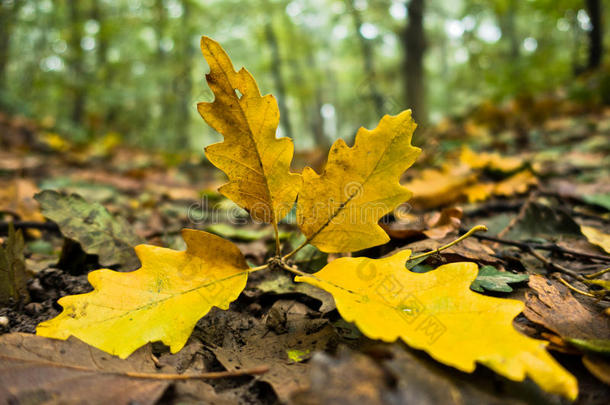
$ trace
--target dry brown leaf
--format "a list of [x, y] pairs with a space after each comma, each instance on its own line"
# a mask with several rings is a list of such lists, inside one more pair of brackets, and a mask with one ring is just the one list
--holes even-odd
[[458, 207], [450, 207], [442, 210], [422, 215], [416, 215], [408, 213], [402, 213], [396, 209], [394, 214], [396, 221], [389, 223], [380, 223], [381, 226], [391, 238], [398, 239], [405, 239], [414, 237], [424, 235], [432, 239], [442, 239], [449, 233], [455, 230], [459, 229], [461, 223], [462, 209]]
[[168, 381], [138, 379], [111, 373], [122, 372], [155, 372], [155, 367], [150, 358], [150, 348], [146, 347], [139, 350], [127, 360], [121, 360], [89, 346], [74, 338], [64, 341], [49, 339], [29, 334], [15, 333], [0, 336], [0, 403], [45, 403], [100, 404], [104, 403], [116, 405], [126, 404], [155, 404], [169, 385]]
[[524, 315], [533, 322], [540, 324], [559, 335], [564, 339], [580, 339], [589, 340], [610, 338], [610, 319], [580, 303], [570, 292], [566, 287], [556, 282], [534, 274], [529, 281], [529, 285], [536, 293], [528, 293]]

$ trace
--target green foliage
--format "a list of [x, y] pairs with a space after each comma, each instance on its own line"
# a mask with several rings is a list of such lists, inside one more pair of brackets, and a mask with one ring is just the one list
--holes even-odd
[[499, 292], [512, 292], [513, 290], [509, 284], [527, 281], [529, 277], [527, 274], [515, 274], [498, 270], [493, 266], [488, 265], [480, 268], [478, 275], [471, 285], [471, 289], [478, 292], [490, 291]]
[[138, 267], [139, 262], [133, 248], [144, 241], [135, 235], [125, 219], [119, 217], [115, 218], [100, 203], [89, 203], [77, 194], [64, 195], [52, 190], [45, 190], [34, 197], [40, 204], [43, 215], [58, 224], [63, 234], [69, 238], [78, 241], [86, 253], [98, 255], [100, 264], [107, 266], [119, 265], [126, 270], [132, 270]]
[[[261, 78], [262, 93], [273, 93], [290, 108], [280, 127], [286, 136], [289, 122], [298, 150], [341, 137], [350, 138], [359, 125], [372, 126], [379, 118], [370, 95], [371, 82], [383, 96], [384, 111], [393, 114], [417, 106], [405, 105], [403, 81], [408, 80], [404, 70], [403, 31], [409, 20], [402, 1], [356, 1], [361, 21], [360, 30], [373, 53], [366, 57], [347, 1], [325, 0], [315, 2], [282, 0], [265, 2], [182, 0], [161, 1], [60, 2], [24, 0], [8, 2], [0, 8], [0, 37], [10, 37], [7, 61], [0, 60], [0, 102], [5, 109], [33, 116], [73, 140], [91, 141], [112, 130], [123, 134], [129, 142], [172, 150], [190, 149], [192, 138], [197, 137], [199, 146], [202, 134], [194, 105], [196, 100], [212, 96], [210, 92], [198, 90], [205, 70], [195, 60], [201, 29], [232, 49], [236, 65], [247, 65], [255, 76]], [[434, 121], [444, 115], [465, 112], [485, 99], [501, 100], [523, 92], [546, 90], [571, 80], [575, 67], [585, 65], [588, 35], [583, 1], [460, 0], [456, 2], [426, 1], [425, 18], [426, 37], [425, 73], [429, 110]], [[210, 129], [204, 133], [206, 144], [219, 139]], [[372, 65], [375, 78], [366, 73], [365, 65]], [[591, 96], [577, 90], [578, 96]]]

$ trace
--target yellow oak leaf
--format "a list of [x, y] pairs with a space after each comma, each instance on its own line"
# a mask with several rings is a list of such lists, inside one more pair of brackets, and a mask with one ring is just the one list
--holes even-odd
[[512, 320], [525, 306], [519, 301], [485, 296], [471, 291], [470, 286], [478, 272], [476, 264], [463, 262], [444, 265], [432, 271], [421, 274], [410, 272], [404, 267], [411, 251], [405, 250], [383, 259], [355, 258], [340, 258], [330, 263], [318, 272], [307, 276], [297, 276], [294, 281], [305, 282], [328, 291], [333, 295], [338, 310], [345, 321], [352, 322], [369, 338], [392, 342], [399, 338], [414, 348], [424, 350], [437, 360], [466, 372], [473, 372], [478, 362], [513, 380], [522, 381], [527, 376], [549, 392], [560, 394], [572, 399], [576, 398], [578, 391], [576, 379], [558, 364], [545, 350], [546, 342], [526, 337], [513, 328]]
[[124, 273], [103, 269], [91, 272], [87, 278], [95, 290], [89, 293], [63, 297], [57, 302], [65, 309], [58, 316], [37, 326], [37, 335], [64, 340], [72, 335], [97, 348], [126, 359], [136, 349], [149, 342], [160, 341], [169, 346], [172, 353], [179, 351], [185, 344], [197, 321], [215, 306], [226, 310], [246, 286], [248, 267], [242, 254], [234, 244], [217, 236], [201, 231], [185, 229], [181, 233], [187, 245], [186, 251], [178, 251], [150, 245], [137, 245], [135, 250], [143, 265], [136, 271]]
[[389, 237], [377, 223], [380, 218], [411, 197], [411, 192], [399, 183], [400, 176], [415, 161], [421, 150], [411, 145], [411, 138], [416, 125], [411, 116], [411, 109], [394, 116], [385, 115], [374, 130], [369, 130], [361, 127], [356, 135], [354, 146], [349, 148], [342, 139], [337, 140], [330, 149], [326, 166], [322, 174], [318, 175], [313, 169], [306, 167], [303, 171], [303, 186], [297, 200], [297, 221], [300, 228], [307, 238], [308, 242], [325, 252], [344, 252], [358, 250], [382, 244], [388, 241]]
[[210, 67], [210, 73], [206, 75], [207, 82], [215, 97], [214, 102], [202, 102], [198, 104], [198, 112], [208, 124], [224, 136], [224, 141], [209, 146], [205, 149], [207, 158], [228, 176], [229, 182], [219, 188], [220, 192], [248, 211], [255, 220], [277, 224], [292, 208], [302, 182], [300, 174], [290, 173], [290, 165], [293, 155], [293, 144], [290, 138], [276, 138], [276, 132], [279, 122], [279, 112], [276, 99], [271, 95], [261, 96], [256, 81], [246, 69], [235, 71], [229, 57], [218, 43], [205, 36], [201, 38], [201, 50]]

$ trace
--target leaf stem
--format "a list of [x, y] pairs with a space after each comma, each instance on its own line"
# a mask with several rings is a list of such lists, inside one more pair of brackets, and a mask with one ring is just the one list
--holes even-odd
[[266, 263], [266, 264], [259, 266], [248, 269], [247, 272], [250, 273], [257, 271], [263, 270], [269, 267], [269, 263]]
[[278, 225], [275, 221], [273, 223], [275, 239], [276, 255], [278, 258], [281, 254], [281, 250], [279, 234]]
[[306, 277], [312, 277], [311, 275], [302, 271], [295, 267], [291, 266], [281, 260], [276, 262], [277, 265], [283, 269], [288, 271], [299, 276]]
[[465, 239], [471, 235], [476, 232], [483, 231], [487, 231], [487, 227], [484, 225], [476, 225], [463, 235], [451, 242], [432, 251], [419, 254], [420, 255], [413, 256], [409, 258], [409, 261], [415, 260], [429, 256], [440, 252], [451, 247]]
[[284, 261], [291, 257], [307, 245], [309, 241], [307, 240], [304, 241], [304, 242], [292, 251], [282, 257], [281, 258], [282, 261]]
[[598, 277], [610, 271], [610, 268], [605, 268], [607, 269], [604, 269], [595, 273], [583, 276], [587, 279], [593, 279]]

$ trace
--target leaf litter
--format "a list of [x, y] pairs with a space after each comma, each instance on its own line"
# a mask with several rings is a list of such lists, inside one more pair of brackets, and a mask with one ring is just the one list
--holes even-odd
[[[523, 329], [537, 339], [551, 331], [566, 339], [576, 353], [586, 353], [582, 361], [592, 375], [573, 366], [574, 357], [553, 353], [579, 379], [582, 403], [596, 403], [594, 399], [607, 397], [609, 391], [594, 379], [604, 380], [603, 358], [599, 360], [600, 341], [609, 339], [603, 327], [607, 302], [600, 293], [608, 273], [587, 279], [608, 267], [608, 256], [581, 233], [583, 223], [604, 234], [609, 233], [604, 195], [604, 167], [599, 154], [580, 155], [562, 152], [568, 145], [544, 145], [545, 151], [533, 149], [526, 156], [458, 150], [446, 157], [444, 166], [421, 177], [420, 165], [406, 173], [410, 179], [426, 179], [443, 186], [431, 197], [404, 182], [415, 195], [410, 216], [436, 218], [443, 213], [429, 212], [431, 208], [463, 211], [461, 217], [449, 214], [447, 224], [415, 226], [415, 232], [393, 236], [389, 228], [396, 226], [391, 215], [380, 222], [390, 237], [389, 244], [353, 253], [376, 259], [389, 254], [395, 249], [412, 248], [416, 253], [429, 252], [456, 238], [467, 227], [505, 215], [507, 220], [492, 237], [531, 246], [545, 261], [535, 257], [525, 248], [473, 237], [427, 258], [420, 264], [430, 268], [465, 261], [511, 271], [502, 273], [542, 278], [556, 287], [565, 301], [547, 299], [543, 307], [537, 303], [538, 321]], [[190, 382], [172, 383], [174, 399], [185, 398], [231, 403], [238, 401], [273, 403], [279, 398], [283, 402], [307, 403], [314, 398], [357, 398], [376, 403], [391, 398], [424, 398], [428, 401], [458, 395], [480, 403], [505, 402], [557, 401], [529, 383], [514, 383], [480, 368], [473, 374], [465, 374], [443, 366], [402, 345], [375, 343], [356, 333], [346, 340], [347, 329], [338, 327], [339, 314], [312, 293], [299, 290], [288, 276], [277, 286], [278, 272], [252, 273], [250, 285], [267, 285], [261, 290], [248, 287], [230, 307], [231, 321], [215, 308], [195, 326], [193, 337], [202, 340], [203, 346], [190, 342], [176, 355], [170, 355], [162, 345], [152, 345], [152, 350], [162, 360], [188, 351], [185, 362], [197, 365], [199, 372], [243, 368], [253, 358], [277, 370], [266, 382], [259, 377], [240, 377], [195, 386]], [[219, 206], [228, 206], [221, 196], [199, 201], [202, 191], [216, 188], [220, 181], [206, 174], [185, 181], [164, 165], [162, 156], [114, 145], [103, 152], [90, 152], [93, 160], [67, 146], [56, 149], [54, 157], [14, 158], [13, 166], [27, 170], [54, 158], [48, 178], [26, 178], [39, 185], [64, 175], [64, 190], [77, 189], [91, 201], [97, 200], [116, 218], [125, 218], [148, 244], [181, 248], [180, 229], [186, 226], [201, 229], [214, 224], [211, 216]], [[41, 224], [42, 236], [53, 245], [48, 266], [30, 272], [27, 288], [35, 305], [27, 311], [14, 306], [0, 309], [1, 331], [32, 330], [36, 322], [51, 319], [60, 309], [53, 303], [62, 295], [87, 293], [86, 268], [79, 274], [67, 274], [54, 263], [66, 235]], [[253, 246], [251, 257], [258, 266], [264, 264], [273, 245], [273, 234], [257, 234], [258, 239], [249, 243], [253, 235], [225, 222], [238, 231], [232, 237], [243, 240], [240, 246]], [[565, 191], [566, 174], [574, 168], [590, 170], [598, 176], [590, 186], [602, 191], [591, 195]], [[563, 323], [581, 325], [580, 331], [594, 331], [571, 336], [552, 322], [552, 313], [561, 313], [566, 301], [579, 314]], [[298, 343], [301, 331], [328, 330], [333, 344], [320, 346]], [[478, 377], [482, 373], [521, 393], [520, 399], [498, 397], [498, 388]], [[516, 283], [509, 297], [518, 298], [527, 292], [526, 317], [531, 299], [543, 297], [534, 287]], [[303, 384], [294, 389], [285, 381], [294, 381], [291, 367], [299, 367]], [[331, 262], [346, 254], [332, 253], [325, 257], [312, 250], [313, 257]], [[302, 362], [291, 361], [289, 353], [309, 351]], [[582, 190], [583, 181], [567, 176], [572, 190]], [[40, 260], [26, 245], [24, 255], [29, 260]], [[563, 188], [554, 188], [553, 176], [563, 178]], [[97, 183], [108, 191], [96, 194], [91, 186]], [[428, 388], [421, 379], [434, 380], [436, 389]], [[234, 356], [245, 345], [250, 356]], [[361, 391], [344, 381], [360, 381]], [[279, 224], [284, 231], [295, 231], [290, 224]], [[479, 134], [486, 132], [485, 123], [478, 125]], [[488, 284], [487, 294], [499, 294]], [[577, 309], [577, 302], [593, 315]], [[310, 259], [294, 256], [295, 263]], [[548, 158], [564, 153], [565, 159]], [[245, 229], [258, 229], [246, 222]], [[394, 212], [394, 220], [405, 212]], [[194, 221], [192, 206], [199, 215]], [[562, 285], [558, 276], [572, 288]], [[308, 271], [320, 271], [319, 265]], [[522, 315], [515, 322], [525, 322]], [[3, 219], [14, 219], [9, 213]], [[149, 359], [147, 367], [156, 363]], [[507, 289], [500, 282], [498, 289]]]

